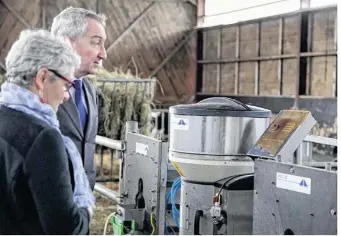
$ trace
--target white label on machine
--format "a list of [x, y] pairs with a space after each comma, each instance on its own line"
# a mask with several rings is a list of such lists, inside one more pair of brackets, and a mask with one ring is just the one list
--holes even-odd
[[137, 141], [136, 146], [136, 153], [143, 154], [141, 155], [146, 155], [146, 157], [149, 149], [148, 145], [142, 143], [138, 143]]
[[187, 119], [182, 118], [178, 118], [174, 117], [171, 123], [171, 129], [182, 130], [188, 130], [189, 128], [189, 120]]
[[298, 176], [281, 173], [277, 172], [276, 185], [277, 188], [280, 188], [289, 190], [303, 193], [307, 194], [311, 194], [311, 179], [309, 178]]

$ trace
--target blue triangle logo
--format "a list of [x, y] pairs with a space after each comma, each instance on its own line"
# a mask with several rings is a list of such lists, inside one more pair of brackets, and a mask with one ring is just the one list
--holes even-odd
[[300, 186], [304, 187], [308, 187], [308, 186], [305, 180], [304, 179], [300, 182]]
[[184, 121], [182, 120], [180, 120], [178, 124], [181, 125], [186, 125]]

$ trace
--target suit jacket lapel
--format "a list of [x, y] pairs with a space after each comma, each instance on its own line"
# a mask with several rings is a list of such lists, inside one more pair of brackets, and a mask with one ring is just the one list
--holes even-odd
[[61, 105], [61, 106], [69, 116], [77, 130], [82, 137], [84, 136], [83, 131], [82, 131], [80, 122], [78, 112], [76, 106], [73, 101], [70, 94], [70, 99], [62, 104]]
[[83, 85], [85, 97], [85, 100], [87, 104], [87, 124], [84, 131], [86, 140], [88, 139], [90, 134], [91, 134], [91, 130], [94, 124], [93, 123], [94, 121], [93, 116], [94, 110], [93, 105], [95, 102], [93, 101], [93, 97], [90, 92], [90, 85], [88, 81], [87, 81], [85, 77], [83, 80]]

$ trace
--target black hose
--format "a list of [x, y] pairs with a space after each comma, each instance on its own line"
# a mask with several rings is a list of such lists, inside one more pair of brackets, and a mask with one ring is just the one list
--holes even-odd
[[200, 235], [199, 230], [200, 232], [200, 217], [204, 216], [203, 215], [203, 211], [201, 210], [197, 210], [195, 214], [194, 225], [194, 235]]
[[225, 210], [221, 210], [221, 213], [224, 218], [225, 218], [225, 219], [227, 223], [227, 212]]

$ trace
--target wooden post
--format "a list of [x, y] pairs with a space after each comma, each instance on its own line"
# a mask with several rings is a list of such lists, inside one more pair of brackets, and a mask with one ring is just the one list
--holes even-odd
[[[283, 54], [283, 25], [284, 21], [283, 18], [279, 18], [279, 29], [278, 46], [278, 54], [281, 55]], [[279, 93], [278, 95], [283, 95], [282, 77], [282, 59], [279, 59], [278, 61], [277, 74], [279, 90], [278, 89]]]
[[[218, 28], [219, 32], [217, 36], [217, 59], [220, 60], [221, 60], [221, 42], [222, 32], [221, 34], [222, 28]], [[221, 75], [221, 63], [217, 63], [217, 75], [216, 92], [218, 94], [220, 94]]]
[[[254, 95], [259, 95], [259, 90], [260, 81], [259, 77], [260, 73], [260, 61], [258, 60], [256, 61], [255, 62], [255, 80]], [[257, 39], [256, 43], [257, 57], [260, 57], [261, 33], [261, 24], [260, 20], [257, 24]]]
[[293, 109], [298, 109], [299, 92], [300, 80], [300, 61], [301, 55], [300, 57], [301, 49], [301, 35], [302, 17], [302, 13], [299, 13], [298, 16], [298, 23], [297, 27], [298, 33], [298, 43], [296, 59], [297, 66], [296, 75], [296, 82], [295, 95], [294, 100]]
[[[236, 28], [236, 48], [235, 55], [236, 59], [239, 59], [240, 55], [240, 26], [239, 24], [235, 26]], [[239, 92], [239, 63], [237, 60], [235, 63], [235, 85], [234, 92], [236, 96]]]
[[[307, 44], [307, 50], [308, 52], [312, 52], [312, 28], [313, 20], [312, 22], [313, 17], [313, 13], [309, 13], [308, 18], [308, 27]], [[312, 65], [312, 57], [308, 57], [307, 60], [307, 72], [306, 85], [307, 83], [306, 90], [306, 95], [311, 95], [311, 77]]]
[[197, 27], [199, 27], [204, 24], [205, 12], [205, 0], [197, 0]]

